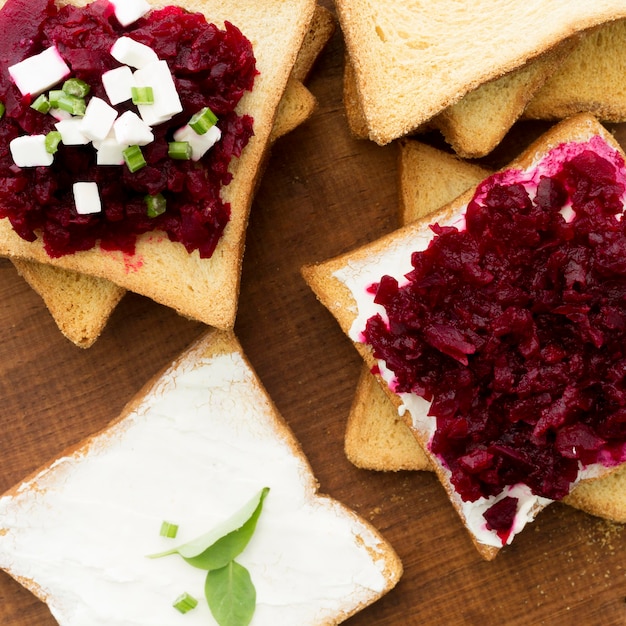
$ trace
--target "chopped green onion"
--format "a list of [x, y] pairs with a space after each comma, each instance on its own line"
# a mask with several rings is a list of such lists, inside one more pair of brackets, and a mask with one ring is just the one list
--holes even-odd
[[133, 104], [138, 105], [145, 105], [154, 104], [154, 96], [152, 87], [148, 86], [143, 87], [131, 87], [132, 100]]
[[0, 102], [0, 119], [3, 117], [6, 110], [5, 104], [2, 102]]
[[[146, 204], [148, 217], [153, 218], [157, 217], [162, 214], [166, 211], [166, 200], [164, 196], [160, 193], [155, 195], [148, 195], [144, 197]], [[176, 525], [175, 530], [177, 531], [178, 527]], [[173, 536], [175, 537], [175, 533]]]
[[[178, 525], [176, 524], [165, 521], [163, 521], [161, 526], [160, 533], [161, 536], [169, 538], [175, 538], [177, 534], [178, 530]], [[153, 198], [153, 196], [147, 196], [147, 198]]]
[[77, 97], [82, 98], [86, 97], [89, 93], [91, 89], [90, 85], [84, 81], [76, 78], [71, 78], [63, 83], [62, 89], [66, 94]]
[[44, 94], [40, 94], [31, 105], [31, 107], [41, 113], [46, 114], [50, 111], [51, 107], [50, 103], [47, 96]]
[[61, 133], [57, 131], [50, 131], [45, 138], [45, 148], [47, 153], [51, 154], [55, 154], [62, 139]]
[[218, 119], [209, 107], [205, 107], [190, 118], [189, 125], [197, 134], [202, 135], [206, 133], [209, 129], [215, 125]]
[[179, 611], [184, 614], [193, 609], [197, 606], [198, 602], [195, 598], [186, 592], [184, 592], [174, 601], [173, 606], [175, 608]]
[[123, 151], [123, 158], [130, 171], [134, 173], [135, 172], [147, 165], [147, 163], [139, 146], [135, 145], [127, 148]]
[[83, 98], [68, 94], [62, 90], [52, 90], [49, 94], [49, 103], [52, 108], [63, 110], [77, 116], [84, 116], [86, 109], [86, 104]]
[[190, 143], [185, 141], [175, 141], [169, 143], [168, 154], [170, 158], [178, 160], [190, 160], [192, 155], [192, 148]]

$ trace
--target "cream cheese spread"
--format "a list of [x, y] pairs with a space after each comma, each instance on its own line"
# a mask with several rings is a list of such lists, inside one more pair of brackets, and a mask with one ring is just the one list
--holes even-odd
[[[192, 354], [167, 372], [126, 418], [96, 437], [87, 448], [62, 458], [21, 486], [16, 495], [0, 498], [0, 566], [15, 576], [33, 581], [48, 599], [49, 609], [62, 626], [186, 626], [215, 624], [203, 594], [205, 572], [190, 566], [176, 555], [151, 560], [145, 556], [198, 537], [228, 518], [263, 487], [270, 487], [254, 537], [237, 561], [249, 570], [257, 592], [257, 606], [252, 625], [322, 624], [344, 612], [348, 613], [377, 598], [386, 587], [382, 541], [374, 531], [336, 501], [315, 495], [316, 482], [305, 459], [293, 453], [294, 440], [276, 418], [269, 401], [242, 356], [236, 353], [206, 358]], [[199, 606], [183, 616], [171, 606], [178, 595], [186, 591], [199, 599]], [[159, 537], [162, 520], [178, 523], [180, 532], [175, 540]]]

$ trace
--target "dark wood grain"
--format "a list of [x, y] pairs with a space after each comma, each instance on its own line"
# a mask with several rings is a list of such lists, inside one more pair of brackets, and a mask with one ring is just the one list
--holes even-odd
[[[397, 227], [396, 146], [380, 147], [350, 138], [340, 98], [344, 44], [338, 31], [315, 67], [309, 85], [320, 104], [312, 120], [276, 144], [253, 206], [248, 234], [236, 331], [248, 356], [279, 409], [299, 439], [320, 482], [321, 491], [340, 499], [380, 529], [404, 561], [405, 574], [397, 587], [382, 600], [348, 620], [352, 626], [388, 626], [434, 624], [524, 625], [531, 624], [580, 624], [598, 626], [626, 624], [626, 535], [623, 527], [561, 505], [552, 505], [490, 564], [480, 559], [435, 478], [425, 472], [384, 474], [355, 469], [343, 454], [343, 430], [362, 363], [328, 312], [316, 300], [299, 275], [302, 264], [322, 260], [380, 236]], [[25, 284], [8, 261], [0, 260], [0, 421], [0, 491], [7, 488], [62, 451], [109, 422], [151, 376], [167, 364], [203, 331], [203, 327], [137, 295], [126, 295], [99, 341], [89, 351], [76, 348], [61, 336], [38, 297]], [[0, 577], [0, 623], [4, 626], [55, 626], [47, 608], [4, 573]], [[528, 125], [518, 127], [490, 159], [492, 166], [502, 163], [541, 129]], [[624, 129], [615, 127], [620, 140]]]

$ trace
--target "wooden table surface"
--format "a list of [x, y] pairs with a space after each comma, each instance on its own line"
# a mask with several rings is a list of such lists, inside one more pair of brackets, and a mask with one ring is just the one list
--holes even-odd
[[[304, 264], [325, 259], [376, 238], [397, 227], [396, 145], [381, 147], [349, 137], [341, 100], [344, 43], [338, 31], [314, 68], [308, 85], [320, 103], [312, 120], [276, 144], [253, 206], [248, 233], [236, 332], [248, 356], [278, 408], [299, 439], [320, 482], [321, 490], [343, 501], [376, 526], [393, 545], [404, 563], [405, 573], [394, 591], [346, 622], [352, 626], [445, 624], [516, 625], [539, 624], [626, 625], [626, 535], [624, 527], [554, 503], [491, 563], [481, 560], [436, 479], [428, 473], [406, 472], [388, 474], [359, 470], [348, 462], [343, 452], [343, 434], [361, 364], [356, 351], [302, 280], [299, 269]], [[10, 261], [0, 259], [0, 491], [6, 489], [74, 443], [107, 424], [153, 374], [166, 365], [203, 331], [205, 327], [135, 294], [128, 294], [118, 307], [100, 339], [88, 350], [77, 349], [60, 334], [39, 298], [17, 274]], [[4, 626], [54, 626], [55, 622], [45, 607], [6, 574], [0, 574], [0, 623]], [[490, 160], [490, 165], [499, 164], [538, 131], [534, 125], [519, 127]]]

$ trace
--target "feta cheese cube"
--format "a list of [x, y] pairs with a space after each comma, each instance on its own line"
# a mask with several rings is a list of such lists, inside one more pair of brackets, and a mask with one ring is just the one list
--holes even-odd
[[101, 202], [97, 183], [93, 182], [78, 182], [73, 184], [73, 192], [76, 210], [78, 214], [83, 215], [92, 214], [101, 212]]
[[16, 165], [20, 167], [29, 167], [50, 166], [53, 162], [53, 155], [47, 152], [45, 144], [45, 135], [26, 135], [15, 138], [11, 141], [9, 145], [13, 159]]
[[156, 61], [138, 70], [133, 74], [135, 87], [152, 87], [154, 96], [154, 103], [147, 105], [138, 105], [139, 112], [143, 120], [152, 127], [168, 120], [183, 110], [181, 102], [177, 92], [173, 78], [166, 61]]
[[154, 141], [154, 136], [150, 127], [135, 113], [131, 111], [124, 112], [114, 123], [113, 126], [115, 137], [118, 143], [128, 146], [135, 145], [141, 146], [146, 145]]
[[191, 145], [192, 151], [192, 160], [197, 161], [218, 141], [221, 137], [221, 130], [216, 126], [211, 127], [205, 134], [200, 135], [193, 130], [189, 125], [185, 125], [174, 133], [174, 137], [175, 141], [187, 142]]
[[98, 143], [96, 157], [97, 165], [124, 165], [123, 151], [130, 146], [121, 144], [114, 138], [107, 138]]
[[145, 0], [109, 0], [114, 8], [114, 13], [120, 25], [125, 27], [135, 22], [149, 12], [151, 8], [150, 4]]
[[136, 68], [141, 68], [151, 63], [158, 61], [159, 59], [156, 53], [152, 48], [134, 40], [130, 37], [122, 36], [114, 43], [110, 51], [112, 56], [121, 63]]
[[61, 133], [62, 141], [63, 145], [86, 145], [90, 143], [90, 139], [82, 133], [82, 118], [72, 118], [60, 121], [55, 124], [55, 128]]
[[133, 79], [133, 74], [131, 68], [126, 65], [107, 71], [102, 76], [102, 83], [111, 105], [116, 105], [131, 99], [132, 94], [131, 89], [134, 84]]
[[80, 126], [80, 132], [92, 141], [102, 140], [106, 138], [112, 128], [114, 122], [117, 117], [117, 111], [103, 100], [97, 97], [92, 97], [88, 104]]
[[29, 57], [22, 61], [9, 67], [8, 72], [18, 88], [23, 95], [37, 96], [58, 83], [70, 74], [70, 69], [64, 61], [56, 47], [52, 46], [39, 54]]

